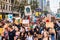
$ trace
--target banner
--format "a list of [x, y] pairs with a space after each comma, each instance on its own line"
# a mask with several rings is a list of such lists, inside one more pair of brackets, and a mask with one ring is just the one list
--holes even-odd
[[2, 19], [2, 15], [0, 15], [0, 21]]
[[26, 16], [32, 15], [31, 6], [29, 5], [30, 6], [25, 6], [25, 10], [24, 11]]

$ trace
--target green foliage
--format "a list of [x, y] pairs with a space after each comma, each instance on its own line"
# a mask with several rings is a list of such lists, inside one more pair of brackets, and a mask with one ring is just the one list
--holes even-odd
[[[24, 8], [25, 10], [24, 6], [28, 5], [28, 4], [27, 0], [24, 0], [20, 2], [16, 0], [15, 1], [12, 9], [15, 10], [22, 12], [24, 12]], [[38, 8], [38, 4], [37, 0], [32, 0], [34, 1], [31, 0], [29, 5], [31, 5], [31, 9], [34, 10], [37, 8]]]
[[30, 1], [31, 9], [34, 10], [37, 8], [38, 8], [38, 4], [37, 0], [35, 0], [31, 1], [33, 0]]

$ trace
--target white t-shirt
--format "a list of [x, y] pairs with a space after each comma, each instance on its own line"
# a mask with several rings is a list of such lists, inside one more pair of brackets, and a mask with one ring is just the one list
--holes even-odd
[[48, 32], [46, 31], [42, 31], [41, 35], [42, 33], [44, 36], [44, 37], [48, 36]]
[[24, 30], [21, 26], [20, 32], [23, 32]]
[[25, 30], [28, 31], [28, 27], [25, 27]]
[[27, 36], [27, 39], [25, 40], [33, 40], [33, 36]]

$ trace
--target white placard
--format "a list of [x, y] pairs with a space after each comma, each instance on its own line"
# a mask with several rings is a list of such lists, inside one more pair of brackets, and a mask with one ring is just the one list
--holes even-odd
[[31, 6], [29, 5], [27, 6], [25, 6], [25, 10], [24, 11], [26, 16], [32, 15]]
[[25, 24], [29, 24], [29, 20], [23, 20], [23, 22], [21, 23]]

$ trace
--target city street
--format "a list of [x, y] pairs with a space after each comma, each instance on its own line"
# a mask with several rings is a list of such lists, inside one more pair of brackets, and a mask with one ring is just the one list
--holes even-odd
[[55, 0], [0, 0], [0, 40], [60, 40], [60, 1], [58, 0], [59, 1]]

